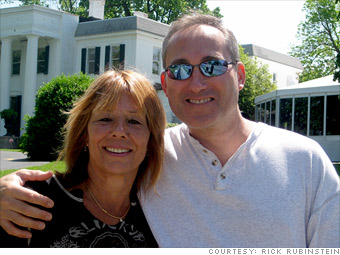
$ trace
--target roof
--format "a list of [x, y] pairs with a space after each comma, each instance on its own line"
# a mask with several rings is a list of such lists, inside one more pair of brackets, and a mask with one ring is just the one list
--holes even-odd
[[281, 88], [263, 95], [259, 96], [255, 98], [255, 103], [261, 102], [274, 99], [277, 97], [291, 97], [299, 95], [327, 94], [336, 94], [340, 95], [340, 83], [333, 81], [333, 75], [328, 76], [312, 80], [292, 86]]
[[79, 23], [78, 27], [75, 34], [76, 37], [82, 36], [86, 36], [118, 32], [133, 30], [137, 30], [152, 33], [161, 36], [165, 37], [169, 29], [169, 25], [165, 24], [146, 18], [138, 16], [128, 16], [130, 17], [116, 18], [103, 20], [99, 20]]
[[294, 88], [296, 89], [301, 88], [308, 88], [324, 86], [335, 85], [340, 85], [340, 83], [336, 81], [333, 81], [333, 75], [328, 75], [330, 76], [327, 76], [311, 80], [294, 85], [290, 87], [284, 88], [281, 89]]
[[247, 55], [250, 56], [255, 56], [264, 59], [276, 62], [299, 69], [303, 70], [303, 67], [300, 60], [294, 57], [284, 54], [267, 49], [253, 44], [246, 44], [244, 45], [240, 45], [244, 48], [244, 52], [249, 54]]

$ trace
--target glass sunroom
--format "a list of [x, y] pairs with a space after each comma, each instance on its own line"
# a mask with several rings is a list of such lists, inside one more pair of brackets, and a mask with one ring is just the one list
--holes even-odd
[[340, 162], [340, 83], [334, 82], [332, 76], [328, 76], [285, 88], [281, 88], [261, 96], [255, 98], [256, 109], [255, 114], [256, 121], [260, 121], [277, 127], [293, 131], [312, 138], [320, 144], [326, 152], [332, 161]]

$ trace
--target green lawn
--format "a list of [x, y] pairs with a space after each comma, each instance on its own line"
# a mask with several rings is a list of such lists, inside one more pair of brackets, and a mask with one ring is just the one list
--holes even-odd
[[0, 151], [8, 151], [19, 152], [23, 152], [19, 149], [0, 149]]
[[[65, 163], [62, 161], [53, 161], [47, 164], [38, 166], [26, 167], [25, 169], [37, 170], [46, 171], [53, 171], [64, 172], [65, 170]], [[9, 170], [4, 170], [0, 171], [0, 179], [3, 175], [4, 176], [17, 170], [18, 169], [7, 169]]]

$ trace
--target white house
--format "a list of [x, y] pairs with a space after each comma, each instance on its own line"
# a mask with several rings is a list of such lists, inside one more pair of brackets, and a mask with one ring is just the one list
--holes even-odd
[[247, 53], [250, 58], [255, 58], [264, 64], [268, 65], [269, 72], [273, 75], [273, 81], [277, 86], [279, 88], [289, 87], [298, 83], [298, 74], [303, 71], [303, 67], [299, 59], [261, 47], [256, 45], [251, 44], [242, 45], [245, 53]]
[[[103, 20], [88, 21], [82, 22], [79, 16], [39, 6], [32, 5], [20, 7], [0, 9], [0, 36], [1, 44], [0, 55], [1, 59], [0, 66], [0, 92], [1, 96], [0, 111], [7, 108], [13, 108], [19, 113], [21, 122], [17, 127], [25, 127], [23, 118], [26, 114], [33, 115], [36, 92], [43, 83], [49, 81], [54, 77], [61, 74], [72, 74], [82, 71], [92, 75], [100, 74], [108, 67], [124, 63], [125, 68], [133, 68], [142, 72], [149, 77], [155, 86], [166, 110], [168, 122], [172, 122], [173, 116], [160, 85], [160, 73], [162, 68], [161, 51], [162, 42], [168, 30], [168, 25], [140, 16]], [[0, 136], [5, 134], [4, 121], [1, 119]]]
[[[180, 122], [171, 110], [160, 84], [160, 74], [162, 70], [161, 48], [163, 40], [169, 29], [168, 25], [149, 19], [142, 13], [135, 12], [135, 16], [103, 20], [99, 19], [84, 19], [79, 16], [35, 5], [0, 9], [0, 38], [1, 42], [0, 53], [0, 91], [1, 97], [0, 110], [11, 108], [18, 112], [17, 136], [23, 133], [24, 122], [23, 118], [26, 114], [33, 115], [36, 91], [45, 83], [49, 82], [52, 78], [61, 74], [72, 74], [82, 72], [92, 75], [100, 74], [108, 67], [116, 65], [124, 65], [124, 68], [132, 68], [140, 71], [146, 75], [153, 83], [162, 102], [166, 112], [168, 122]], [[242, 45], [250, 57], [255, 56], [264, 63], [269, 64], [269, 69], [276, 75], [278, 87], [289, 86], [296, 78], [296, 73], [301, 71], [301, 63], [294, 58], [252, 45]], [[7, 133], [2, 119], [0, 125], [0, 137]]]
[[340, 162], [340, 83], [333, 81], [333, 75], [301, 83], [297, 85], [278, 89], [266, 94], [255, 98], [256, 110], [256, 120], [261, 121], [270, 125], [275, 126], [296, 132], [309, 137], [318, 142], [326, 152], [332, 161]]

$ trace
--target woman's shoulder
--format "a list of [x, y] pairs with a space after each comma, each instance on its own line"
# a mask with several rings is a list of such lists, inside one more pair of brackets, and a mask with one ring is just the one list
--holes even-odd
[[32, 181], [26, 182], [25, 187], [29, 188], [36, 191], [41, 194], [50, 197], [51, 199], [55, 199], [61, 197], [66, 197], [75, 201], [79, 202], [83, 202], [83, 198], [82, 200], [83, 195], [82, 190], [78, 189], [75, 189], [71, 191], [68, 191], [63, 185], [62, 179], [59, 176], [59, 178], [55, 175], [52, 176], [52, 177], [47, 180], [43, 181]]

